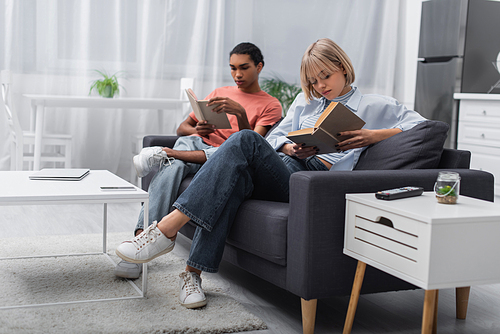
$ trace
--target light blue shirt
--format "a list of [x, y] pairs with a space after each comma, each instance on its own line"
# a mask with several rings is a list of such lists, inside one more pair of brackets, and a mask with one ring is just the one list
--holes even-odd
[[[414, 126], [426, 120], [425, 118], [415, 111], [408, 109], [393, 98], [375, 94], [369, 94], [363, 95], [357, 88], [353, 86], [354, 92], [345, 105], [367, 123], [363, 128], [372, 130], [379, 129], [399, 128], [403, 131], [409, 130]], [[268, 141], [275, 150], [279, 150], [285, 143], [293, 143], [285, 136], [291, 131], [295, 131], [300, 129], [308, 117], [316, 117], [323, 112], [329, 102], [326, 98], [313, 99], [308, 105], [302, 92], [297, 97], [288, 111], [286, 116], [276, 129], [267, 137]], [[318, 155], [328, 161], [336, 161], [331, 168], [331, 170], [352, 170], [355, 166], [361, 153], [367, 147], [363, 147], [340, 153]]]

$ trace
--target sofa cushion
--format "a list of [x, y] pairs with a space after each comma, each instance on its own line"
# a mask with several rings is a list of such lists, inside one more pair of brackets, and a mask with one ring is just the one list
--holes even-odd
[[227, 243], [255, 255], [282, 266], [286, 266], [287, 238], [287, 229], [289, 209], [289, 204], [287, 203], [249, 199], [243, 202], [238, 210], [236, 218], [232, 226], [227, 239]]
[[[277, 202], [257, 200], [250, 199], [246, 201], [239, 207], [235, 221], [227, 239], [227, 243], [245, 251], [282, 266], [286, 266], [286, 245], [289, 204]], [[182, 181], [178, 194], [181, 194], [189, 185], [194, 175], [190, 174]]]
[[449, 124], [439, 121], [426, 121], [414, 126], [411, 130], [404, 131], [384, 140], [370, 146], [363, 151], [354, 170], [379, 170], [402, 169], [428, 169], [437, 168], [440, 160], [449, 127]]

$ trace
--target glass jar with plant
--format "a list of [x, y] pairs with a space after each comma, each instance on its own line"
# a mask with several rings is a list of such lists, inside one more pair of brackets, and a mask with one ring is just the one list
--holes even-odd
[[264, 78], [261, 85], [261, 89], [279, 100], [282, 106], [283, 110], [283, 116], [285, 116], [288, 109], [293, 102], [296, 97], [301, 91], [301, 87], [294, 84], [287, 83], [281, 78], [274, 73], [273, 78]]
[[93, 90], [97, 90], [100, 96], [108, 98], [111, 98], [118, 94], [121, 86], [118, 82], [118, 78], [123, 74], [123, 71], [116, 72], [116, 73], [110, 76], [105, 71], [93, 70], [98, 73], [103, 77], [100, 79], [98, 79], [92, 82], [92, 84], [90, 88], [89, 95], [91, 94]]
[[460, 177], [459, 173], [446, 171], [442, 171], [438, 173], [438, 177], [435, 186], [435, 192], [438, 203], [447, 204], [453, 204], [457, 203], [460, 185]]

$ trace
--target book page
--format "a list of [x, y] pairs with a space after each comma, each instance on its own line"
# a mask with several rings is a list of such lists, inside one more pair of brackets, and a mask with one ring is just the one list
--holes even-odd
[[197, 99], [193, 91], [189, 88], [190, 89], [186, 89], [186, 92], [190, 103], [194, 113], [198, 121], [202, 121], [206, 120], [203, 115], [199, 106], [197, 102]]
[[304, 129], [295, 131], [288, 133], [287, 138], [291, 140], [297, 144], [304, 144], [304, 146], [316, 146], [319, 150], [318, 154], [337, 152], [335, 145], [338, 141], [336, 139], [320, 129], [306, 128], [308, 129]]
[[294, 131], [288, 133], [288, 136], [294, 136], [306, 134], [311, 134], [313, 133], [315, 129], [313, 128], [304, 128], [306, 129], [302, 129]]

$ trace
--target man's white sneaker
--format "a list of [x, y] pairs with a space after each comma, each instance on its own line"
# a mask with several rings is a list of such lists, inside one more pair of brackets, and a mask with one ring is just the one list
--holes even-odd
[[206, 305], [207, 303], [206, 298], [201, 286], [202, 280], [198, 273], [185, 271], [180, 274], [180, 293], [179, 298], [181, 305], [187, 308], [198, 308]]
[[154, 166], [163, 164], [167, 161], [171, 164], [171, 160], [165, 151], [159, 146], [155, 146], [153, 147], [149, 147], [143, 148], [139, 154], [133, 157], [133, 162], [138, 176], [143, 177], [149, 174]]
[[155, 220], [150, 226], [137, 236], [132, 239], [132, 240], [121, 243], [117, 248], [115, 252], [123, 260], [134, 263], [143, 263], [148, 262], [157, 257], [171, 251], [175, 247], [175, 242], [166, 237], [157, 227], [157, 223]]
[[139, 277], [142, 272], [142, 264], [128, 262], [124, 260], [121, 260], [116, 266], [114, 272], [115, 276], [123, 278], [131, 279], [135, 279], [139, 278]]

